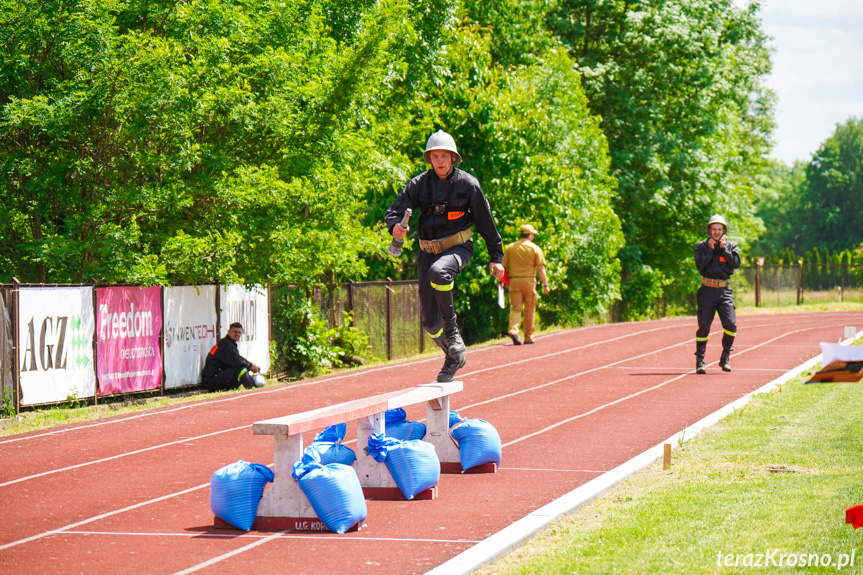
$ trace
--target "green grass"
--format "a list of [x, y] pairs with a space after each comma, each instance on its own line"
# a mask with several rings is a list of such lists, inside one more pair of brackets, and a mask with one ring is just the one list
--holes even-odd
[[[659, 462], [637, 473], [590, 506], [559, 521], [521, 549], [482, 569], [480, 573], [522, 574], [549, 573], [748, 573], [766, 569], [744, 565], [758, 560], [757, 554], [775, 553], [766, 570], [771, 573], [836, 573], [837, 567], [789, 567], [787, 558], [778, 566], [782, 554], [830, 554], [834, 563], [844, 554], [855, 552], [854, 567], [846, 566], [841, 573], [863, 573], [863, 533], [844, 523], [844, 509], [863, 502], [863, 429], [860, 424], [861, 384], [802, 384], [800, 378], [769, 394], [758, 395], [745, 407], [673, 452], [673, 466], [664, 472]], [[728, 566], [719, 564], [719, 555], [733, 554]]]

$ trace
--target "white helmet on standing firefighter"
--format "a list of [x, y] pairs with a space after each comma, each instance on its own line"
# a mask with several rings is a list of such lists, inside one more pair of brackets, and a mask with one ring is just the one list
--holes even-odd
[[427, 142], [423, 157], [426, 163], [431, 164], [430, 155], [431, 150], [446, 150], [452, 152], [455, 157], [453, 163], [454, 166], [462, 161], [462, 156], [457, 152], [456, 144], [452, 136], [442, 130], [439, 130], [430, 136]]
[[722, 234], [726, 234], [728, 229], [726, 221], [722, 216], [717, 214], [712, 216], [709, 221], [707, 225], [707, 233], [709, 234], [710, 226], [715, 223], [722, 224], [724, 229]]

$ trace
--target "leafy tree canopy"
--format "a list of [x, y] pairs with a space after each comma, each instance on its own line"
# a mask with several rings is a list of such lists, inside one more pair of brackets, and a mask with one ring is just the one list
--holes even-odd
[[761, 171], [772, 125], [771, 111], [773, 96], [762, 83], [771, 66], [755, 3], [741, 10], [730, 0], [672, 0], [661, 3], [583, 0], [560, 0], [548, 17], [549, 25], [578, 64], [592, 111], [602, 117], [602, 127], [609, 141], [612, 173], [620, 187], [613, 206], [622, 223], [627, 246], [622, 250], [624, 315], [631, 318], [649, 316], [653, 302], [660, 296], [679, 296], [693, 289], [698, 278], [692, 263], [692, 251], [712, 213], [721, 213], [729, 220], [732, 238], [744, 249], [761, 231], [760, 221], [753, 216], [754, 178]]
[[92, 276], [104, 281], [148, 283], [218, 281], [308, 283], [326, 275], [361, 276], [365, 269], [362, 253], [379, 251], [382, 240], [354, 218], [368, 167], [363, 163], [374, 143], [365, 129], [369, 109], [386, 101], [394, 87], [425, 67], [424, 55], [413, 50], [410, 62], [402, 51], [421, 40], [433, 52], [440, 23], [433, 20], [431, 29], [414, 28], [411, 20], [424, 18], [404, 2], [259, 1], [193, 0], [187, 2], [3, 0], [0, 4], [0, 107], [0, 167], [6, 183], [0, 201], [7, 241], [0, 249], [5, 279], [15, 274], [25, 281], [76, 282]]

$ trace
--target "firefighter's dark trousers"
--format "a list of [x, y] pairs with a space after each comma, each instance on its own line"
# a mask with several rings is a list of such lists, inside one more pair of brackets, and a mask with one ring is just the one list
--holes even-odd
[[736, 331], [736, 316], [731, 287], [719, 288], [714, 288], [702, 285], [697, 291], [697, 307], [698, 329], [696, 333], [696, 349], [695, 356], [704, 357], [708, 338], [715, 314], [718, 313], [724, 331], [722, 339], [723, 350], [732, 352]]
[[236, 389], [241, 385], [248, 388], [254, 387], [254, 382], [248, 369], [244, 367], [234, 367], [222, 369], [216, 375], [210, 378], [205, 378], [203, 382], [204, 386], [210, 391], [219, 391]]
[[443, 320], [455, 317], [453, 294], [454, 282], [459, 273], [467, 266], [472, 256], [472, 250], [464, 244], [449, 249], [441, 254], [430, 254], [420, 251], [418, 255], [418, 269], [419, 293], [422, 316], [423, 328], [434, 338], [441, 338], [443, 331]]

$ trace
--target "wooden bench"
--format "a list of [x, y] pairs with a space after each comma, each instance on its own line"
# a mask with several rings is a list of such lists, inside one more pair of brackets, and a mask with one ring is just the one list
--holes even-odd
[[[274, 483], [265, 493], [257, 509], [257, 516], [253, 528], [272, 530], [286, 529], [312, 531], [327, 530], [317, 516], [292, 474], [294, 464], [303, 457], [303, 433], [344, 422], [357, 421], [357, 439], [355, 468], [367, 499], [405, 499], [385, 465], [374, 460], [367, 452], [369, 435], [385, 432], [385, 411], [426, 402], [427, 430], [424, 440], [434, 445], [443, 470], [451, 472], [457, 468], [461, 472], [458, 448], [449, 435], [449, 396], [463, 389], [462, 381], [441, 383], [432, 383], [287, 416], [255, 422], [252, 427], [255, 435], [273, 435], [275, 443]], [[436, 487], [416, 495], [415, 499], [434, 499], [438, 493]]]

